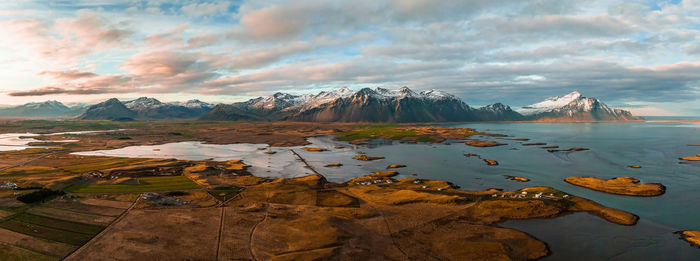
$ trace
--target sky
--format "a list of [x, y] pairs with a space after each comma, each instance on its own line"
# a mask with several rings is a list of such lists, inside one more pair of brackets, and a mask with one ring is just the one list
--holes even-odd
[[0, 2], [0, 104], [10, 105], [49, 100], [57, 100], [68, 104], [97, 102], [113, 97], [128, 99], [145, 96], [167, 101], [182, 101], [195, 98], [205, 101], [231, 103], [280, 91], [298, 94], [348, 87], [354, 89], [369, 87], [397, 88], [405, 85], [416, 91], [438, 89], [457, 95], [473, 107], [501, 101], [516, 108], [576, 90], [589, 97], [596, 97], [611, 106], [628, 109], [638, 115], [700, 115], [700, 0], [649, 1], [477, 0], [389, 0], [317, 1], [295, 0], [272, 1], [56, 0], [15, 0]]

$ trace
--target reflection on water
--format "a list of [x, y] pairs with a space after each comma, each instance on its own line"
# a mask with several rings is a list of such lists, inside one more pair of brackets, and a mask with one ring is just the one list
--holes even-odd
[[700, 256], [700, 250], [679, 239], [678, 235], [674, 234], [675, 230], [643, 220], [634, 226], [620, 226], [584, 213], [577, 213], [555, 219], [513, 220], [503, 222], [501, 226], [525, 232], [549, 244], [551, 255], [542, 260], [567, 260], [572, 261], [579, 260], [583, 261], [594, 260], [697, 260]]
[[[525, 142], [499, 138], [509, 145], [489, 148], [470, 147], [460, 143], [423, 144], [379, 143], [357, 147], [325, 137], [308, 138], [313, 146], [328, 148], [329, 152], [306, 152], [299, 147], [271, 148], [279, 153], [271, 155], [257, 149], [268, 145], [249, 144], [212, 145], [195, 142], [185, 142], [151, 146], [138, 146], [106, 151], [82, 152], [78, 154], [128, 157], [171, 158], [198, 160], [212, 158], [216, 160], [241, 159], [253, 166], [252, 173], [259, 176], [284, 177], [302, 176], [310, 173], [289, 150], [293, 149], [303, 157], [318, 171], [332, 181], [340, 182], [386, 168], [390, 164], [403, 164], [408, 166], [398, 170], [402, 177], [416, 176], [423, 178], [445, 180], [470, 190], [481, 190], [494, 187], [511, 190], [532, 186], [549, 186], [639, 215], [641, 220], [639, 225], [630, 227], [619, 226], [586, 214], [578, 214], [552, 220], [509, 221], [503, 225], [520, 229], [546, 241], [555, 253], [549, 259], [579, 259], [590, 251], [594, 259], [618, 259], [625, 260], [637, 257], [647, 260], [667, 260], [664, 256], [700, 260], [700, 250], [690, 247], [670, 232], [674, 230], [700, 230], [700, 190], [696, 189], [700, 181], [700, 163], [680, 162], [678, 157], [700, 154], [700, 148], [687, 145], [700, 143], [697, 125], [678, 123], [577, 123], [573, 124], [489, 123], [454, 125], [449, 126], [467, 127], [531, 139]], [[633, 197], [612, 195], [571, 185], [563, 181], [567, 176], [595, 176], [605, 178], [628, 176], [639, 178], [643, 182], [657, 182], [667, 186], [667, 193], [659, 197]], [[580, 147], [591, 148], [587, 151], [550, 153], [538, 146], [521, 146], [527, 142], [543, 142], [563, 148]], [[478, 159], [464, 157], [464, 153], [474, 153], [499, 162], [500, 166], [488, 166]], [[359, 151], [371, 156], [385, 156], [384, 160], [365, 162], [352, 159]], [[504, 175], [520, 176], [532, 179], [527, 183], [520, 183], [504, 179]], [[343, 163], [341, 168], [323, 167], [330, 162]], [[641, 165], [642, 169], [630, 169], [627, 165]], [[344, 149], [334, 149], [334, 145], [343, 145]], [[482, 139], [494, 139], [489, 137], [478, 137]]]
[[[199, 142], [182, 142], [148, 146], [134, 146], [111, 150], [79, 152], [73, 154], [88, 156], [104, 156], [142, 158], [171, 158], [185, 160], [200, 160], [209, 159], [217, 161], [240, 159], [252, 166], [249, 170], [252, 174], [263, 177], [295, 177], [309, 175], [313, 173], [290, 151], [293, 150], [306, 159], [308, 163], [329, 180], [335, 182], [342, 182], [354, 177], [363, 176], [375, 171], [386, 167], [386, 165], [379, 167], [371, 162], [363, 162], [352, 159], [357, 152], [354, 146], [344, 142], [336, 141], [329, 137], [313, 137], [308, 139], [314, 146], [329, 149], [325, 152], [308, 152], [300, 148], [304, 146], [286, 147], [270, 147], [265, 144], [250, 144], [246, 143], [222, 145], [216, 144], [206, 144]], [[334, 162], [343, 163], [343, 168], [324, 167], [329, 163]], [[335, 149], [334, 146], [342, 146], [347, 148]], [[277, 152], [273, 154], [265, 153], [269, 150]]]
[[[30, 143], [35, 142], [44, 142], [44, 140], [38, 140], [33, 137], [44, 136], [67, 135], [74, 135], [89, 134], [106, 132], [119, 131], [124, 129], [120, 129], [118, 130], [111, 130], [89, 131], [62, 132], [56, 133], [45, 134], [23, 133], [4, 133], [0, 134], [0, 151], [8, 151], [23, 150], [29, 148], [45, 148], [45, 146], [29, 146]], [[52, 140], [49, 142], [76, 142], [80, 140]]]
[[41, 141], [30, 137], [38, 136], [39, 135], [28, 133], [7, 133], [5, 134], [0, 134], [0, 151], [25, 150], [23, 149], [29, 148], [28, 144], [32, 142], [37, 142]]

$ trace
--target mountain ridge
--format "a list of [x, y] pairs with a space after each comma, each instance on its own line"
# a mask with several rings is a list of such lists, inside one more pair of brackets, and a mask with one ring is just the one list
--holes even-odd
[[32, 102], [21, 105], [4, 107], [0, 108], [0, 117], [73, 117], [77, 116], [83, 113], [88, 107], [83, 105], [67, 106], [59, 101], [51, 100], [42, 102]]
[[229, 104], [218, 104], [208, 113], [203, 116], [202, 120], [229, 120], [233, 119], [256, 120], [317, 121], [326, 122], [337, 121], [348, 122], [457, 122], [482, 121], [627, 121], [636, 119], [630, 112], [618, 109], [613, 109], [596, 99], [585, 97], [576, 91], [563, 96], [550, 97], [541, 102], [528, 106], [516, 111], [507, 105], [496, 103], [478, 108], [471, 107], [459, 98], [451, 94], [434, 89], [415, 93], [406, 86], [393, 90], [381, 88], [363, 88], [353, 93], [346, 88], [315, 94], [296, 95], [278, 92], [270, 96], [251, 99], [247, 101]]
[[180, 119], [195, 119], [200, 117], [211, 110], [212, 105], [196, 100], [190, 100], [184, 103], [178, 102], [168, 103], [164, 103], [154, 98], [145, 97], [141, 97], [133, 100], [122, 102], [115, 98], [91, 106], [81, 115], [77, 119], [92, 120], [157, 120]]
[[561, 96], [550, 97], [540, 102], [523, 107], [517, 111], [528, 119], [538, 121], [561, 121], [565, 120], [570, 121], [629, 121], [637, 119], [629, 112], [624, 110], [612, 108], [596, 98], [586, 97], [577, 91]]
[[[82, 106], [82, 113], [75, 118], [89, 120], [149, 120], [196, 119], [218, 121], [246, 120], [257, 121], [380, 122], [462, 122], [485, 121], [535, 121], [558, 122], [607, 121], [627, 121], [639, 119], [627, 111], [610, 107], [598, 99], [587, 97], [576, 91], [560, 96], [549, 97], [540, 102], [525, 106], [516, 110], [500, 102], [480, 107], [472, 107], [455, 95], [435, 89], [416, 92], [405, 86], [397, 89], [373, 88], [365, 88], [355, 91], [345, 88], [311, 94], [298, 95], [280, 92], [235, 103], [214, 105], [194, 99], [184, 102], [162, 102], [155, 98], [143, 97], [125, 101], [121, 101], [115, 98], [88, 107]], [[51, 111], [64, 115], [70, 108], [56, 101], [48, 101], [41, 103], [30, 103], [15, 107], [0, 108], [0, 112], [13, 108], [24, 107], [52, 107]]]

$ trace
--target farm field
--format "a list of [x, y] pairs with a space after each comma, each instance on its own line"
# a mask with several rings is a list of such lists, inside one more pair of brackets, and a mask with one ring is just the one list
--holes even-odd
[[130, 184], [94, 185], [75, 185], [67, 188], [65, 191], [75, 193], [114, 193], [137, 192], [167, 191], [196, 189], [200, 186], [183, 176], [171, 176], [167, 177], [148, 177], [138, 178], [139, 184]]
[[58, 198], [48, 202], [25, 204], [0, 202], [0, 256], [0, 260], [60, 260], [99, 233], [119, 215], [126, 209], [116, 206], [124, 206], [128, 203], [109, 200], [95, 200], [85, 199], [89, 204], [82, 204], [78, 198]]

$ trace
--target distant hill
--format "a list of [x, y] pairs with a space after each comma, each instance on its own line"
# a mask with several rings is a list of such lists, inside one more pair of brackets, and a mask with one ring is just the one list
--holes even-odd
[[637, 119], [628, 111], [611, 108], [596, 98], [585, 97], [580, 93], [575, 91], [566, 95], [548, 98], [543, 101], [527, 106], [521, 108], [517, 111], [529, 120], [548, 121], [624, 121]]
[[74, 117], [83, 113], [88, 107], [84, 105], [80, 105], [69, 107], [58, 101], [47, 101], [43, 102], [35, 102], [17, 106], [0, 108], [0, 117]]
[[154, 98], [143, 97], [123, 103], [128, 108], [136, 112], [139, 119], [177, 119], [198, 118], [211, 110], [212, 105], [196, 100], [191, 100], [184, 103], [163, 103]]
[[84, 114], [81, 115], [77, 118], [88, 120], [157, 120], [180, 119], [195, 119], [200, 117], [211, 110], [212, 105], [196, 100], [192, 100], [185, 102], [164, 103], [154, 98], [142, 97], [126, 102], [122, 102], [117, 99], [113, 98], [109, 100], [92, 106], [86, 110]]
[[116, 120], [120, 121], [129, 120], [133, 120], [137, 116], [136, 112], [127, 108], [122, 102], [115, 98], [112, 98], [108, 100], [91, 106], [87, 109], [85, 113], [79, 116], [78, 119], [89, 120]]

